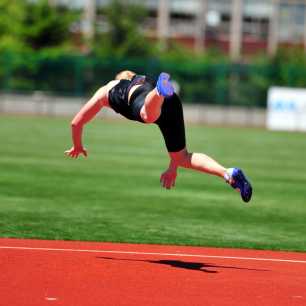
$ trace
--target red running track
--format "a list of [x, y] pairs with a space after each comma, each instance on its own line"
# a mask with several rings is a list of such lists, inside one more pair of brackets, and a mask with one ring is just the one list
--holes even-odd
[[232, 305], [287, 306], [306, 305], [306, 253], [261, 251], [234, 249], [222, 249], [189, 247], [125, 244], [51, 241], [6, 239], [0, 239], [0, 306], [37, 306], [52, 305], [79, 306], [154, 306]]

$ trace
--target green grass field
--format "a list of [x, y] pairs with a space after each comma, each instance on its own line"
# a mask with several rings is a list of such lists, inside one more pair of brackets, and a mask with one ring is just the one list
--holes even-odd
[[0, 236], [8, 237], [127, 242], [256, 248], [306, 251], [306, 134], [298, 133], [270, 132], [256, 129], [220, 128], [187, 125], [187, 139], [191, 151], [205, 152], [226, 166], [238, 166], [244, 169], [254, 185], [254, 197], [250, 204], [244, 204], [237, 193], [218, 178], [183, 169], [179, 171], [176, 188], [170, 191], [160, 188], [159, 177], [168, 164], [168, 157], [158, 128], [153, 125], [144, 126], [131, 121], [108, 122], [98, 119], [86, 127], [84, 140], [90, 157], [75, 160], [66, 158], [62, 152], [71, 147], [69, 118], [0, 116]]

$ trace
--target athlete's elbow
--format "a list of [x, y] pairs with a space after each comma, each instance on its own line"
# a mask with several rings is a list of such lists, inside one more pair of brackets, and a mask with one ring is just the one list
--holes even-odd
[[79, 120], [72, 120], [71, 123], [71, 128], [74, 129], [80, 128], [82, 126], [82, 122]]
[[78, 114], [78, 115], [75, 116], [71, 122], [71, 126], [72, 128], [76, 128], [82, 126], [83, 124], [84, 116]]
[[73, 119], [71, 122], [71, 127], [74, 128], [78, 126], [78, 122], [77, 121]]

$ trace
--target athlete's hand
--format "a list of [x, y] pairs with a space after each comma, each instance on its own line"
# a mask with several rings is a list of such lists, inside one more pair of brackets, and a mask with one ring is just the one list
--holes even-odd
[[165, 188], [168, 189], [170, 189], [175, 186], [176, 176], [177, 178], [177, 172], [173, 170], [168, 169], [168, 170], [163, 173], [162, 174], [160, 178], [161, 185]]
[[76, 158], [81, 154], [83, 154], [86, 158], [87, 156], [87, 150], [85, 148], [81, 147], [77, 148], [79, 147], [72, 147], [72, 148], [64, 152], [65, 154], [66, 155], [72, 158]]

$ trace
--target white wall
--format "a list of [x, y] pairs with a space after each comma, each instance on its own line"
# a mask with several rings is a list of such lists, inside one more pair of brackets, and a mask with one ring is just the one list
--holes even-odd
[[[41, 93], [35, 93], [32, 95], [0, 94], [0, 113], [32, 114], [36, 115], [59, 116], [67, 116], [72, 117], [86, 101], [84, 99], [69, 97], [58, 97], [46, 96]], [[234, 107], [217, 106], [197, 104], [183, 104], [184, 110], [185, 120], [192, 123], [203, 124], [237, 126], [264, 127], [266, 122], [266, 111], [263, 109], [252, 108]], [[99, 116], [112, 119], [123, 119], [122, 117], [110, 109], [103, 109]]]

